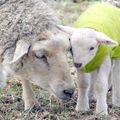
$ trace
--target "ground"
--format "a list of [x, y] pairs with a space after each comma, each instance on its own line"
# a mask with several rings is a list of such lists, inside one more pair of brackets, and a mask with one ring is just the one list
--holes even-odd
[[[76, 112], [75, 109], [77, 94], [75, 96], [72, 100], [67, 103], [64, 103], [56, 99], [47, 92], [36, 86], [33, 86], [35, 93], [35, 95], [38, 100], [41, 104], [41, 105], [46, 111], [42, 113], [40, 112], [33, 113], [33, 112], [28, 111], [24, 111], [24, 106], [23, 101], [21, 96], [22, 94], [22, 88], [19, 80], [11, 80], [7, 83], [9, 84], [2, 90], [0, 90], [0, 120], [120, 120], [120, 108], [113, 108], [111, 105], [111, 92], [108, 92], [108, 96], [109, 112], [110, 115], [108, 116], [103, 116], [95, 115], [95, 102], [90, 103], [90, 109], [89, 111], [85, 113], [81, 112]], [[62, 24], [66, 24], [72, 26], [74, 22], [80, 14], [80, 13], [86, 9], [89, 4], [93, 4], [94, 0], [87, 0], [89, 1], [83, 0], [78, 0], [81, 2], [77, 3], [73, 3], [69, 1], [71, 0], [66, 0], [66, 2], [63, 0], [61, 2], [53, 4], [52, 5], [57, 11], [58, 16], [59, 16], [62, 21]], [[71, 73], [74, 79], [76, 79], [76, 73], [75, 69], [72, 64], [72, 60], [70, 55], [68, 55], [68, 60], [70, 64], [71, 68]]]

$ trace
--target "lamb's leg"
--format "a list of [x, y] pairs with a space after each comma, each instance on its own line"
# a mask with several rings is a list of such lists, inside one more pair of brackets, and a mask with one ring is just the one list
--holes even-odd
[[78, 70], [78, 76], [77, 83], [78, 91], [78, 95], [77, 104], [75, 110], [78, 111], [87, 111], [89, 108], [89, 100], [88, 96], [90, 84], [90, 74], [86, 73], [83, 73]]
[[120, 59], [115, 59], [117, 60], [113, 60], [113, 66], [114, 64], [113, 69], [111, 74], [112, 84], [112, 102], [114, 106], [120, 107]]
[[91, 79], [90, 83], [89, 96], [89, 101], [91, 102], [96, 101], [96, 99], [94, 91], [94, 84], [97, 78], [98, 71], [96, 70], [92, 72], [91, 73]]
[[26, 80], [22, 79], [22, 83], [23, 93], [23, 98], [25, 106], [25, 110], [27, 110], [31, 108], [31, 109], [35, 106], [33, 105], [38, 105], [39, 107], [39, 104], [35, 98], [33, 92], [32, 88], [28, 80]]
[[99, 71], [98, 72], [98, 77], [95, 83], [95, 87], [94, 85], [97, 102], [96, 105], [96, 113], [101, 114], [108, 114], [107, 109], [107, 100], [106, 102], [107, 97], [108, 85], [108, 80], [110, 72], [111, 66], [111, 61], [109, 55], [100, 67]]

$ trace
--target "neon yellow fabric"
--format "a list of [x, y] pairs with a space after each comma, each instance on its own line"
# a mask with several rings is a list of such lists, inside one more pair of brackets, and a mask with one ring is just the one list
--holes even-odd
[[[118, 41], [119, 45], [120, 43], [120, 9], [113, 6], [109, 4], [105, 3], [98, 3], [94, 5], [93, 5], [89, 8], [82, 14], [81, 15], [75, 23], [75, 27], [80, 28], [91, 28], [96, 29], [96, 30], [104, 33], [114, 40]], [[115, 48], [110, 47], [103, 45], [101, 45], [98, 50], [97, 54], [96, 55], [93, 59], [94, 60], [90, 61], [84, 68], [80, 69], [85, 72], [90, 72], [98, 68], [106, 57], [109, 52], [110, 52], [111, 56], [111, 58], [115, 59], [116, 58], [120, 58], [120, 46], [114, 47]]]

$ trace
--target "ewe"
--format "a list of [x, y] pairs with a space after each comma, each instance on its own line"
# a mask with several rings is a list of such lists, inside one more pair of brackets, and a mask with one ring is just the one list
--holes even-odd
[[[88, 95], [91, 90], [89, 90], [91, 83], [94, 87], [94, 90], [95, 96], [97, 100], [96, 107], [96, 111], [97, 113], [108, 114], [107, 109], [106, 97], [108, 89], [108, 80], [111, 72], [112, 80], [113, 94], [112, 98], [114, 106], [120, 106], [120, 76], [119, 78], [120, 70], [120, 59], [118, 59], [120, 56], [120, 46], [115, 47], [116, 44], [117, 46], [117, 42], [120, 43], [120, 9], [117, 8], [111, 5], [103, 3], [99, 3], [92, 6], [80, 16], [75, 25], [78, 28], [74, 28], [65, 26], [59, 26], [59, 28], [66, 32], [70, 34], [70, 40], [72, 48], [72, 51], [74, 63], [77, 69], [78, 75], [77, 86], [78, 84], [78, 99], [76, 108], [77, 112], [81, 110], [84, 111], [89, 109], [89, 100]], [[111, 60], [113, 60], [113, 65], [112, 67]], [[107, 45], [115, 45], [111, 47]], [[91, 95], [93, 93], [90, 93], [90, 97]], [[117, 41], [112, 41], [115, 40]]]
[[[71, 98], [74, 92], [74, 85], [70, 73], [66, 55], [66, 51], [69, 42], [65, 44], [61, 38], [60, 32], [56, 26], [57, 23], [54, 14], [50, 8], [48, 8], [46, 4], [41, 0], [6, 0], [1, 3], [0, 10], [0, 59], [1, 65], [0, 74], [2, 79], [5, 76], [2, 74], [9, 74], [17, 77], [17, 76], [21, 77], [22, 81], [23, 93], [23, 97], [25, 105], [25, 110], [29, 109], [32, 106], [38, 104], [34, 97], [32, 89], [30, 83], [31, 82], [47, 90], [53, 94], [60, 99], [67, 100]], [[6, 80], [0, 79], [1, 80], [0, 84]]]

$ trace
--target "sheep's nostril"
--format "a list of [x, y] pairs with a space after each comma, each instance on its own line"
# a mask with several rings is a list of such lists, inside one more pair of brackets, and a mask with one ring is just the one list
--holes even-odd
[[82, 63], [74, 63], [74, 64], [76, 68], [80, 68], [82, 65]]
[[74, 93], [74, 89], [65, 89], [67, 90], [63, 90], [63, 93], [70, 98], [72, 97]]

